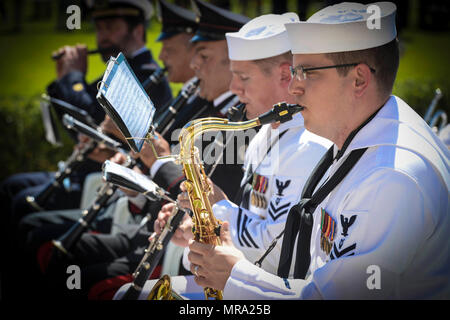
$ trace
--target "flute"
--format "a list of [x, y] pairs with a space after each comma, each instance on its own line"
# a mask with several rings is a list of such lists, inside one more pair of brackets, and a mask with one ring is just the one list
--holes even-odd
[[[113, 46], [112, 47], [102, 48], [92, 49], [87, 51], [88, 56], [89, 55], [94, 54], [100, 54], [109, 52], [113, 52], [119, 50], [117, 47]], [[57, 60], [58, 60], [65, 55], [65, 51], [61, 51], [63, 52], [56, 52], [51, 55], [51, 58], [56, 61]]]

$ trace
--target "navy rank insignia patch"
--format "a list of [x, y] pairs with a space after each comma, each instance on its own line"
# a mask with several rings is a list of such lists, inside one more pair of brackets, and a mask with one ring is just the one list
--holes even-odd
[[278, 190], [278, 191], [277, 195], [281, 197], [283, 194], [284, 189], [286, 189], [290, 184], [291, 180], [288, 180], [284, 182], [280, 181], [281, 180], [276, 179], [276, 186]]
[[330, 254], [333, 244], [336, 232], [336, 223], [330, 215], [322, 208], [321, 209], [321, 223], [320, 227], [321, 231], [321, 235], [320, 246], [322, 250], [323, 251], [328, 255]]

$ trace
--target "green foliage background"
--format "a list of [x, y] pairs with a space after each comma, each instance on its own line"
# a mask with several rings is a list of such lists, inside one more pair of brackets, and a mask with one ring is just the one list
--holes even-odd
[[[89, 21], [83, 22], [81, 30], [55, 32], [56, 11], [50, 21], [27, 21], [22, 26], [22, 33], [10, 33], [11, 21], [1, 21], [0, 26], [0, 162], [0, 180], [13, 173], [40, 170], [55, 170], [57, 162], [66, 158], [71, 153], [73, 143], [67, 136], [63, 136], [64, 145], [58, 148], [52, 146], [45, 140], [39, 105], [39, 99], [46, 87], [55, 77], [54, 64], [50, 58], [51, 52], [62, 46], [83, 43], [92, 48], [96, 47], [94, 29]], [[412, 10], [408, 28], [400, 33], [401, 53], [400, 67], [393, 93], [402, 98], [420, 114], [424, 114], [434, 95], [435, 89], [439, 87], [444, 95], [438, 105], [438, 109], [443, 109], [450, 115], [449, 109], [450, 82], [449, 78], [450, 64], [449, 56], [450, 48], [450, 31], [436, 32], [424, 31], [417, 29], [417, 10]], [[157, 20], [153, 19], [148, 29], [147, 44], [157, 60], [162, 45], [155, 41], [161, 27]], [[87, 81], [97, 79], [106, 67], [98, 55], [89, 57]], [[247, 7], [249, 17], [258, 15], [254, 0]], [[262, 13], [270, 13], [270, 1], [262, 0], [260, 9]], [[309, 9], [308, 15], [312, 14], [322, 5], [322, 1], [314, 1]], [[242, 2], [232, 1], [232, 10], [239, 13], [242, 8]], [[170, 84], [176, 93], [181, 85]], [[290, 1], [288, 6], [294, 10], [295, 1]], [[25, 16], [31, 8], [24, 6]], [[6, 1], [7, 8], [11, 6], [12, 1]]]

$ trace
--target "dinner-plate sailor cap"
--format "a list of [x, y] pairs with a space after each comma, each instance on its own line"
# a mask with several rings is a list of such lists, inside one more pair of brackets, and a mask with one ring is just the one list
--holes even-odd
[[362, 50], [380, 46], [388, 43], [396, 38], [397, 34], [395, 23], [396, 5], [390, 2], [379, 2], [366, 5], [356, 3], [345, 2], [327, 7], [315, 13], [306, 22], [286, 23], [286, 28], [291, 46], [291, 50], [293, 54], [311, 54], [341, 52]]
[[276, 56], [291, 50], [290, 44], [284, 24], [286, 23], [299, 21], [298, 14], [291, 12], [283, 14], [268, 14], [257, 17], [247, 23], [237, 32], [226, 34], [229, 56], [230, 60], [257, 60]]

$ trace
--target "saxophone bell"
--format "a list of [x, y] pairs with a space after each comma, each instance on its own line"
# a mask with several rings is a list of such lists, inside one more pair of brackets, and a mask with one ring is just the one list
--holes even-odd
[[159, 279], [152, 289], [149, 295], [148, 296], [147, 300], [185, 300], [184, 298], [172, 289], [170, 277], [167, 275], [165, 275]]

